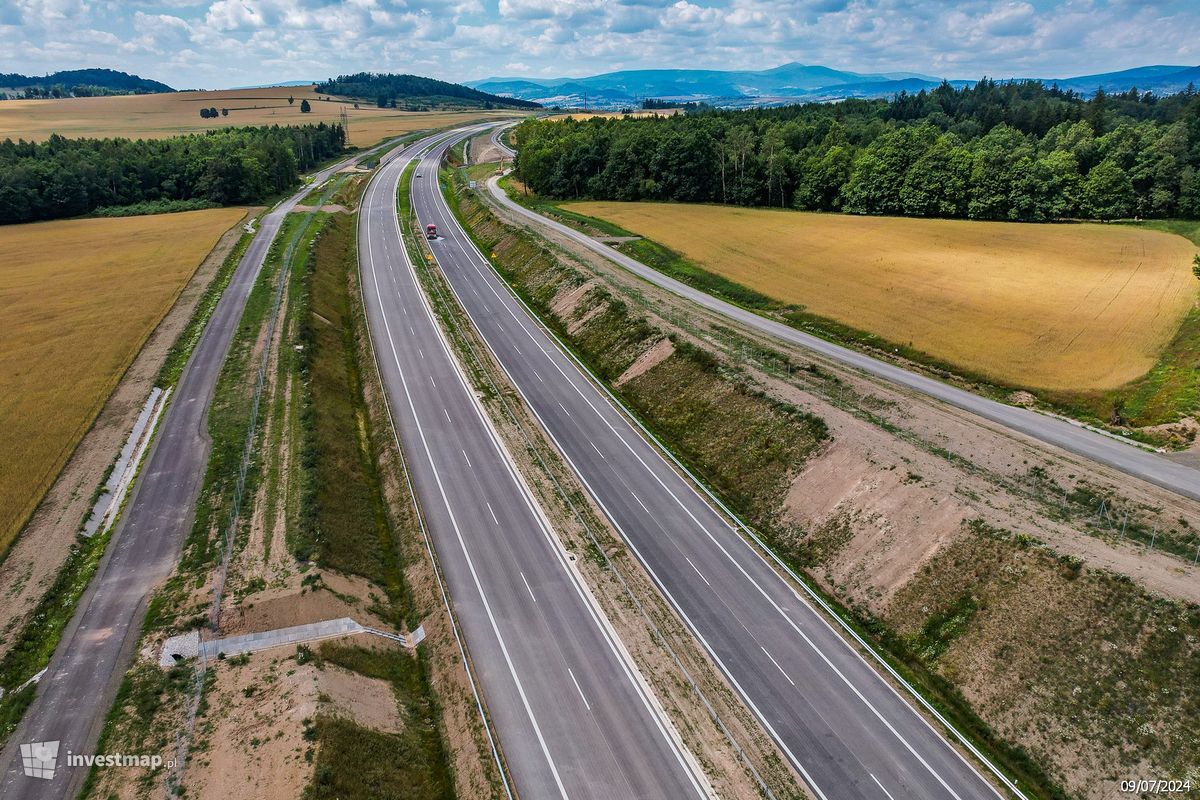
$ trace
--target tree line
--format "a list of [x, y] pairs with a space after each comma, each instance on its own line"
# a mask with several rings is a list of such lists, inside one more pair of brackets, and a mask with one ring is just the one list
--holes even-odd
[[298, 184], [300, 173], [345, 150], [345, 132], [340, 125], [323, 123], [314, 125], [229, 128], [159, 140], [103, 139], [68, 139], [55, 134], [42, 143], [6, 140], [0, 143], [0, 225], [77, 216], [107, 207], [200, 200], [222, 205], [253, 203], [284, 192]]
[[319, 84], [314, 89], [318, 93], [357, 98], [374, 98], [380, 108], [396, 108], [398, 100], [407, 109], [415, 102], [426, 108], [432, 105], [454, 105], [484, 108], [513, 108], [532, 109], [540, 107], [537, 103], [494, 95], [461, 85], [409, 74], [375, 73], [362, 73], [342, 75]]
[[521, 147], [516, 161], [519, 176], [532, 190], [556, 198], [708, 202], [856, 213], [1033, 221], [1067, 218], [1200, 217], [1200, 96], [1193, 87], [1166, 98], [1132, 91], [1086, 97], [1035, 81], [999, 83], [985, 79], [974, 86], [957, 89], [948, 84], [915, 94], [902, 93], [891, 100], [852, 100], [740, 111], [694, 108], [673, 116], [523, 122], [514, 135]]

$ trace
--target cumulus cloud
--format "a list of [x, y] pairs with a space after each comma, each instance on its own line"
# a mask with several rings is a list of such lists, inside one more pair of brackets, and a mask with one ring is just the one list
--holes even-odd
[[364, 69], [420, 72], [456, 81], [501, 73], [540, 76], [580, 75], [628, 68], [677, 67], [761, 69], [792, 61], [863, 71], [914, 71], [949, 77], [1063, 76], [1152, 63], [1200, 63], [1200, 41], [1190, 33], [1200, 28], [1200, 7], [1188, 0], [961, 0], [953, 5], [929, 0], [11, 0], [0, 4], [0, 21], [7, 47], [0, 57], [0, 70], [32, 72], [96, 65], [125, 69], [181, 86], [213, 86], [319, 77]]

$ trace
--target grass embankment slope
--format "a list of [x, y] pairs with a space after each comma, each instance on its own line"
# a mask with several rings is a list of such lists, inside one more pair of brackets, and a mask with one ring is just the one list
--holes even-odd
[[[0, 103], [0, 137], [41, 141], [54, 134], [71, 138], [94, 137], [165, 138], [185, 133], [205, 131], [223, 127], [257, 125], [293, 125], [318, 122], [337, 123], [344, 111], [349, 120], [349, 145], [368, 147], [383, 139], [417, 130], [438, 128], [478, 120], [522, 116], [519, 112], [492, 110], [406, 112], [360, 103], [357, 109], [352, 101], [317, 93], [309, 87], [283, 87], [50, 100], [13, 100]], [[207, 120], [199, 116], [200, 108], [227, 108], [230, 114]], [[311, 112], [303, 114], [300, 110], [302, 100], [309, 100]]]
[[1149, 372], [1196, 300], [1197, 285], [1190, 268], [1197, 248], [1182, 237], [1124, 226], [1029, 224], [830, 215], [751, 209], [666, 204], [570, 203], [566, 209], [605, 220], [667, 246], [706, 269], [771, 298], [910, 347], [999, 384], [1054, 390], [1111, 389]]
[[243, 208], [228, 208], [153, 216], [62, 221], [0, 227], [0, 429], [5, 430], [5, 452], [0, 464], [0, 553], [5, 550], [59, 471], [136, 354], [217, 240], [245, 214]]

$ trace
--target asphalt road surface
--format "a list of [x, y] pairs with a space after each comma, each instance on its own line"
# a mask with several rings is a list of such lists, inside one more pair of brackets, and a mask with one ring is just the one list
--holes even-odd
[[[573, 567], [573, 558], [563, 549], [462, 374], [426, 301], [400, 236], [395, 201], [406, 159], [395, 159], [375, 176], [365, 192], [359, 220], [359, 260], [366, 310], [376, 359], [411, 479], [517, 793], [521, 798], [681, 798], [706, 796], [706, 785]], [[417, 169], [414, 186], [437, 186], [436, 161]]]
[[[462, 231], [433, 180], [413, 183], [413, 201], [420, 224], [435, 223], [443, 236], [431, 245], [437, 261], [480, 333], [536, 417], [667, 598], [820, 800], [971, 800], [998, 797], [996, 790], [807, 603], [671, 465], [528, 313]], [[421, 165], [426, 178], [435, 175], [440, 146]]]
[[805, 348], [875, 376], [950, 404], [1024, 435], [1084, 457], [1192, 499], [1200, 500], [1200, 470], [1064, 419], [997, 402], [805, 333], [714, 297], [663, 274], [573, 229], [521, 206], [508, 197], [493, 178], [487, 185], [498, 202], [537, 225], [567, 236], [648, 281], [709, 309], [776, 338]]
[[[305, 194], [339, 169], [364, 154], [360, 153], [320, 172], [309, 187], [280, 203], [260, 220], [259, 227], [213, 313], [175, 389], [153, 445], [96, 575], [82, 598], [39, 686], [34, 700], [3, 753], [0, 797], [24, 800], [49, 800], [75, 796], [87, 774], [87, 768], [65, 769], [65, 753], [92, 753], [116, 690], [130, 662], [151, 591], [171, 573], [194, 517], [194, 507], [208, 459], [207, 411], [219, 373], [248, 296], [284, 218]], [[29, 777], [23, 773], [19, 743], [59, 741], [59, 766], [51, 780]]]

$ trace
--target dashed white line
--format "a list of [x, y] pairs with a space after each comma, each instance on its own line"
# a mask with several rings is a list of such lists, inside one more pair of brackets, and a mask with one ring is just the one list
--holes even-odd
[[789, 683], [794, 687], [795, 683], [787, 674], [766, 648], [760, 645], [760, 648], [777, 668]]
[[590, 711], [591, 708], [577, 680], [574, 675], [572, 670], [568, 667], [568, 672], [587, 710]]
[[485, 501], [485, 505], [486, 505], [496, 525], [500, 525], [498, 519], [494, 512], [493, 508], [491, 507], [490, 502]]
[[534, 375], [536, 376], [539, 381], [544, 383], [544, 381], [540, 375], [536, 370], [532, 370]]
[[601, 458], [607, 460], [603, 453], [599, 450], [595, 443], [589, 440], [589, 444], [590, 444], [597, 454], [601, 456]]
[[642, 508], [649, 514], [649, 510], [636, 494], [630, 489], [630, 493]]
[[892, 795], [883, 785], [873, 773], [869, 773], [875, 782], [887, 797], [890, 800], [896, 800]]
[[473, 469], [472, 465], [465, 451], [465, 449], [461, 449], [461, 451], [468, 467]]
[[711, 586], [710, 582], [707, 579], [691, 560], [689, 557], [685, 556], [685, 558], [695, 571], [704, 582], [707, 585]]
[[443, 410], [448, 422], [452, 424], [453, 424], [452, 420], [447, 410], [444, 406]]
[[567, 416], [571, 416], [570, 411], [566, 409], [564, 405], [560, 402], [558, 403], [560, 407]]
[[538, 601], [532, 590], [523, 572], [520, 572], [521, 577], [526, 587], [528, 592], [535, 603]]

